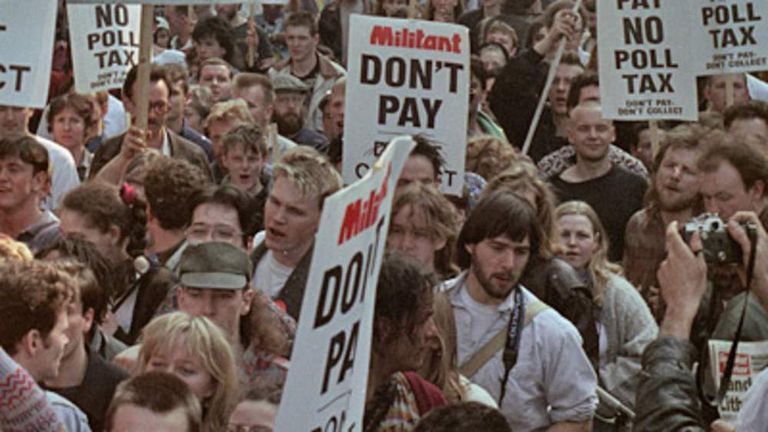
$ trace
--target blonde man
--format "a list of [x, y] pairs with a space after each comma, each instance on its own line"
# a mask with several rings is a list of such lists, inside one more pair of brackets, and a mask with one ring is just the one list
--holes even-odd
[[318, 227], [324, 199], [342, 187], [342, 179], [328, 159], [313, 148], [302, 146], [288, 151], [274, 167], [273, 174], [273, 185], [265, 206], [264, 217], [265, 230], [257, 235], [255, 241], [256, 246], [251, 256], [255, 268], [254, 283], [256, 288], [266, 292], [294, 318], [298, 318], [309, 266], [315, 233]]

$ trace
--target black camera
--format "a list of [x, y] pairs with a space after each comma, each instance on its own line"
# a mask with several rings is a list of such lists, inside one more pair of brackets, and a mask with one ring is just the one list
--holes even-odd
[[[694, 232], [698, 232], [702, 242], [705, 261], [709, 264], [717, 264], [742, 263], [742, 251], [740, 246], [729, 234], [726, 228], [726, 224], [717, 214], [705, 213], [687, 222], [682, 229], [682, 236], [688, 244]], [[751, 243], [755, 244], [757, 234], [756, 227], [750, 223], [742, 223], [749, 238]]]

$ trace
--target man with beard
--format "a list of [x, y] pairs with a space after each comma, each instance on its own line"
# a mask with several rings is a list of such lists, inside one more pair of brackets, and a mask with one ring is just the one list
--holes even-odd
[[574, 432], [590, 430], [591, 419], [597, 404], [596, 390], [597, 380], [590, 362], [581, 347], [581, 338], [573, 325], [519, 284], [519, 280], [527, 265], [532, 250], [538, 250], [543, 235], [542, 228], [532, 207], [511, 192], [498, 191], [482, 199], [470, 215], [459, 235], [457, 249], [459, 264], [465, 271], [456, 278], [445, 283], [448, 297], [456, 318], [458, 364], [462, 372], [473, 382], [484, 387], [497, 401], [501, 411], [515, 431], [553, 430]]
[[624, 232], [628, 221], [633, 214], [642, 207], [643, 197], [647, 188], [646, 182], [640, 175], [633, 173], [614, 163], [609, 156], [609, 148], [616, 138], [615, 130], [612, 121], [603, 118], [600, 104], [593, 101], [585, 101], [573, 108], [570, 113], [570, 121], [567, 128], [568, 139], [576, 154], [576, 164], [568, 168], [557, 176], [551, 179], [554, 191], [560, 202], [575, 200], [585, 201], [596, 211], [608, 234], [610, 261], [620, 261], [624, 244]]
[[659, 321], [662, 316], [658, 301], [658, 284], [656, 273], [666, 255], [665, 240], [665, 228], [673, 221], [683, 224], [699, 213], [701, 206], [699, 197], [698, 160], [703, 150], [702, 142], [707, 131], [703, 127], [682, 125], [670, 131], [664, 135], [653, 165], [652, 187], [645, 207], [633, 215], [627, 224], [623, 262], [625, 271], [625, 276], [640, 292], [648, 303], [655, 317]]
[[310, 89], [299, 79], [290, 74], [277, 75], [272, 79], [276, 96], [274, 102], [274, 119], [278, 127], [278, 132], [299, 144], [312, 147], [323, 153], [327, 153], [328, 143], [327, 138], [320, 133], [305, 126], [307, 111], [306, 100]]

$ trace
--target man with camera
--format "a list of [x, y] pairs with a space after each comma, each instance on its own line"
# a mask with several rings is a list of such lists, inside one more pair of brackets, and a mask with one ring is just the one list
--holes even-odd
[[[659, 338], [648, 346], [643, 355], [643, 371], [637, 393], [637, 407], [635, 431], [669, 431], [673, 430], [700, 431], [710, 430], [704, 420], [691, 366], [696, 357], [694, 353], [695, 349], [689, 340], [694, 321], [707, 288], [707, 268], [704, 245], [698, 232], [692, 235], [689, 246], [685, 244], [677, 222], [673, 222], [666, 231], [668, 255], [658, 271], [661, 294], [667, 305], [666, 311], [660, 327]], [[746, 282], [746, 268], [754, 243], [755, 249], [754, 269], [750, 289], [763, 311], [768, 310], [768, 237], [755, 212], [737, 212], [731, 216], [726, 227], [728, 234], [739, 245], [743, 259], [738, 272], [740, 277]], [[744, 408], [739, 415], [739, 430], [761, 430], [758, 426], [768, 424], [768, 416], [765, 410]], [[768, 392], [768, 386], [753, 388], [751, 397], [762, 399]], [[748, 235], [746, 225], [753, 226], [756, 239], [753, 244]], [[748, 400], [744, 407], [751, 407]]]
[[[716, 213], [725, 221], [730, 220], [737, 212], [744, 211], [752, 212], [760, 218], [756, 223], [768, 228], [768, 214], [766, 190], [768, 183], [768, 159], [746, 143], [732, 135], [718, 133], [711, 135], [715, 143], [701, 157], [698, 164], [700, 172], [701, 192], [706, 210], [711, 213]], [[744, 286], [733, 266], [716, 266], [709, 271], [712, 286], [709, 304], [704, 305], [700, 313], [704, 325], [696, 328], [704, 328], [710, 339], [733, 340], [744, 302]], [[741, 337], [744, 341], [768, 340], [768, 313], [759, 304], [753, 295], [749, 295], [748, 308]]]
[[[637, 395], [638, 407], [636, 431], [671, 430], [696, 425], [703, 428], [710, 422], [703, 419], [714, 411], [711, 407], [701, 405], [697, 384], [689, 368], [693, 361], [703, 360], [694, 353], [706, 349], [707, 339], [733, 340], [747, 298], [745, 319], [739, 340], [750, 341], [768, 339], [768, 242], [764, 229], [767, 221], [765, 186], [768, 182], [768, 160], [746, 144], [728, 135], [712, 133], [713, 145], [706, 150], [699, 161], [701, 192], [707, 212], [718, 214], [728, 224], [723, 227], [713, 216], [691, 222], [682, 227], [673, 222], [667, 229], [667, 258], [660, 267], [658, 274], [662, 297], [668, 305], [660, 328], [660, 338], [649, 346], [643, 356], [643, 373]], [[746, 268], [754, 244], [755, 250], [753, 277], [748, 291], [743, 290], [747, 283]], [[735, 284], [723, 285], [722, 274], [733, 274]], [[712, 396], [714, 383], [704, 382], [704, 392]], [[718, 263], [718, 256], [738, 263], [727, 265]], [[743, 417], [759, 414], [746, 409], [739, 414]], [[724, 309], [723, 304], [733, 292], [743, 291], [731, 298]], [[707, 282], [710, 278], [720, 282], [720, 288]], [[690, 248], [686, 246], [680, 231], [690, 240]], [[754, 388], [757, 394], [768, 392], [768, 388]], [[742, 252], [740, 257], [732, 253], [731, 249]], [[696, 233], [697, 229], [707, 232], [706, 236]], [[695, 327], [697, 335], [690, 332]]]

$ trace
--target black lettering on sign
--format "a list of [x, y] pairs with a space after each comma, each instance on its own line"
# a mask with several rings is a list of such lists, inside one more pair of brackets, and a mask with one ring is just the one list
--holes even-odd
[[620, 76], [624, 79], [627, 86], [627, 92], [630, 94], [663, 93], [674, 93], [674, 89], [671, 83], [672, 77], [672, 73], [656, 73], [654, 74], [623, 74]]
[[[340, 264], [325, 270], [313, 326], [314, 330], [327, 324], [333, 320], [340, 302], [341, 302], [340, 313], [343, 315], [349, 312], [356, 303], [364, 302], [368, 278], [373, 273], [373, 264], [376, 258], [382, 229], [385, 218], [382, 216], [377, 223], [375, 238], [368, 246], [366, 256], [361, 252], [355, 253], [350, 260], [345, 271]], [[343, 290], [341, 284], [343, 278], [344, 283]], [[364, 261], [365, 265], [363, 270]]]
[[[753, 3], [750, 2], [745, 4], [718, 5], [702, 7], [702, 22], [705, 26], [713, 24], [724, 25], [732, 23], [747, 23], [761, 21], [762, 17], [755, 12]], [[742, 11], [741, 6], [745, 6]]]
[[614, 52], [614, 57], [616, 68], [621, 69], [626, 66], [630, 66], [636, 69], [659, 68], [677, 68], [680, 66], [674, 61], [671, 50], [672, 49], [667, 48], [663, 49], [637, 49], [629, 51], [627, 50], [618, 50]]
[[116, 65], [121, 66], [136, 66], [135, 51], [127, 50], [118, 50], [104, 51], [93, 53], [99, 59], [99, 68], [111, 67]]
[[633, 10], [642, 9], [652, 9], [660, 7], [660, 0], [617, 0], [617, 6], [619, 10], [624, 10], [625, 6], [628, 6], [628, 8]]
[[321, 390], [321, 395], [325, 394], [328, 390], [332, 373], [338, 365], [336, 384], [343, 382], [347, 373], [353, 369], [360, 323], [359, 319], [352, 326], [347, 337], [347, 330], [340, 331], [330, 339], [325, 363], [325, 367], [323, 375], [323, 382]]
[[[714, 48], [721, 48], [738, 47], [748, 45], [756, 45], [757, 43], [753, 33], [755, 28], [753, 25], [748, 27], [739, 27], [736, 29], [731, 28], [717, 29], [708, 30], [712, 38]], [[740, 30], [738, 35], [735, 30]]]
[[653, 16], [643, 19], [643, 17], [623, 18], [624, 44], [659, 44], [663, 42], [664, 36], [663, 22], [658, 16]]
[[444, 101], [437, 99], [410, 97], [404, 97], [401, 99], [396, 96], [383, 94], [379, 97], [378, 124], [387, 124], [392, 115], [396, 115], [396, 122], [397, 126], [406, 126], [434, 128], [435, 126], [437, 115]]
[[[24, 83], [23, 79], [25, 73], [31, 72], [31, 66], [27, 65], [17, 65], [13, 64], [9, 65], [0, 64], [0, 89], [3, 89], [9, 83], [15, 92], [21, 92]], [[6, 74], [10, 76], [6, 78]]]
[[96, 22], [97, 28], [107, 27], [115, 25], [124, 26], [128, 24], [128, 10], [126, 6], [122, 4], [115, 5], [101, 5], [96, 7]]

